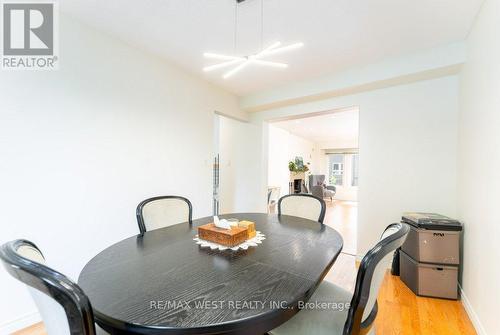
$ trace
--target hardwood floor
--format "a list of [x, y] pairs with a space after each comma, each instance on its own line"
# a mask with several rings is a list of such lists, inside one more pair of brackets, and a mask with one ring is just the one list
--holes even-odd
[[325, 199], [326, 206], [327, 208], [324, 223], [329, 226], [337, 230], [342, 236], [344, 240], [344, 245], [343, 252], [352, 255], [356, 255], [356, 243], [358, 208], [358, 202], [334, 200], [332, 201]]
[[[398, 277], [393, 276], [388, 272], [381, 287], [378, 299], [379, 312], [375, 322], [376, 334], [391, 335], [475, 335], [476, 333], [460, 301], [429, 298], [415, 296], [401, 281]], [[357, 203], [339, 201], [327, 202], [327, 211], [325, 219], [326, 224], [338, 230], [344, 238], [344, 249], [330, 272], [326, 275], [325, 279], [353, 292], [357, 273], [355, 256], [356, 246]], [[46, 335], [42, 324], [40, 323], [15, 333], [17, 335]]]
[[[417, 297], [397, 276], [392, 276], [388, 270], [378, 296], [378, 314], [375, 322], [376, 334], [391, 335], [477, 335], [472, 324], [460, 301], [421, 297]], [[356, 277], [356, 266], [355, 257], [347, 254], [341, 254], [331, 270], [327, 275], [325, 279], [334, 283], [352, 292], [354, 288]]]
[[380, 292], [378, 300], [380, 308], [376, 323], [377, 333], [386, 335], [399, 334], [429, 334], [452, 335], [452, 334], [475, 335], [476, 332], [461, 302], [449, 300], [423, 297], [418, 297], [397, 277], [392, 275], [388, 272]]
[[22, 330], [12, 333], [14, 335], [47, 335], [43, 323], [38, 323], [36, 324], [35, 324]]

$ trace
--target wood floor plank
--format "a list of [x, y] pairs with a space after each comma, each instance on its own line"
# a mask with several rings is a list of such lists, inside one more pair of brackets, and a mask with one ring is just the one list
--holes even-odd
[[348, 254], [355, 255], [357, 250], [356, 245], [358, 203], [353, 201], [325, 200], [327, 209], [324, 221], [325, 224], [335, 229], [340, 233], [344, 240], [344, 246], [343, 251]]

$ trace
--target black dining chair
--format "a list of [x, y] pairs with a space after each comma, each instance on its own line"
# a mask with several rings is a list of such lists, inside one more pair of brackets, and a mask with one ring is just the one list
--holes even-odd
[[48, 335], [86, 335], [109, 334], [94, 324], [94, 320], [92, 308], [88, 298], [79, 286], [64, 275], [47, 266], [43, 255], [33, 242], [25, 240], [16, 240], [3, 244], [0, 248], [0, 259], [6, 269], [13, 277], [26, 284], [42, 317]]
[[338, 286], [327, 281], [323, 281], [318, 287], [309, 301], [313, 306], [322, 306], [315, 303], [324, 303], [325, 309], [308, 308], [302, 310], [289, 320], [268, 333], [272, 335], [305, 335], [309, 334], [322, 335], [354, 335], [375, 334], [373, 324], [376, 317], [378, 308], [377, 301], [378, 292], [394, 251], [403, 244], [409, 231], [409, 226], [403, 223], [397, 223], [387, 226], [380, 240], [362, 259], [357, 275], [354, 294]]
[[326, 205], [324, 200], [310, 194], [304, 194], [294, 194], [286, 195], [280, 198], [278, 202], [278, 215], [286, 215], [295, 216], [323, 223], [325, 215], [326, 209]]
[[192, 204], [188, 199], [180, 196], [159, 196], [150, 198], [143, 201], [137, 206], [136, 215], [140, 233], [143, 234], [148, 231], [165, 227], [184, 222], [192, 223]]

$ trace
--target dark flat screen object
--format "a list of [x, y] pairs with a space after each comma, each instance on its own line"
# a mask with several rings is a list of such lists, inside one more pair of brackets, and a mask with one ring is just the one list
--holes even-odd
[[462, 231], [462, 224], [457, 220], [450, 218], [446, 216], [434, 213], [412, 212], [403, 213], [402, 222], [409, 224], [417, 228], [422, 229], [432, 230], [453, 231]]

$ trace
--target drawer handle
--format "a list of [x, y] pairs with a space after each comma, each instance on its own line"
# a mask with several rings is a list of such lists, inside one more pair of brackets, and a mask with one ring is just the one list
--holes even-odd
[[442, 271], [445, 269], [441, 267], [437, 267], [437, 268], [434, 269], [438, 271]]

